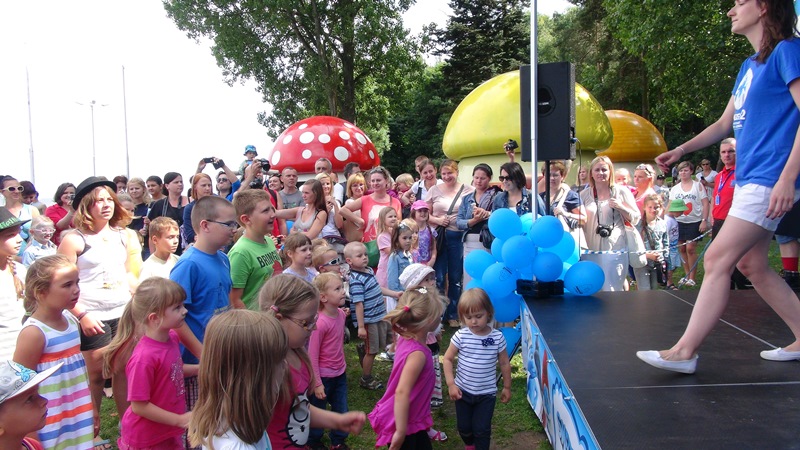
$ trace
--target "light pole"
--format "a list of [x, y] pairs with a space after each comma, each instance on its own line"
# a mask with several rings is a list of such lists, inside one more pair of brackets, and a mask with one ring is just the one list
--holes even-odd
[[[92, 143], [93, 169], [93, 176], [96, 176], [96, 154], [95, 131], [94, 112], [94, 108], [97, 104], [95, 100], [91, 100], [89, 104], [77, 102], [76, 103], [82, 106], [90, 106], [91, 121]], [[97, 106], [108, 106], [108, 104], [100, 104]]]

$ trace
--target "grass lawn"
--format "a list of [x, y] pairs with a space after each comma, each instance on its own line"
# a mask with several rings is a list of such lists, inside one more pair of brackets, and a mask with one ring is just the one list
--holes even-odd
[[[526, 399], [526, 381], [521, 358], [518, 354], [512, 361], [512, 400], [507, 404], [497, 403], [493, 420], [493, 448], [502, 449], [551, 449], [539, 420], [534, 414]], [[376, 391], [364, 390], [357, 385], [360, 374], [355, 348], [355, 344], [352, 342], [344, 347], [347, 354], [348, 373], [349, 403], [351, 410], [359, 410], [369, 413], [383, 394], [384, 390]], [[434, 427], [445, 432], [449, 438], [448, 442], [434, 444], [435, 449], [463, 449], [463, 444], [457, 434], [454, 404], [446, 397], [444, 406], [433, 412]], [[117, 429], [118, 419], [113, 400], [104, 399], [101, 416], [102, 426], [101, 436], [115, 443], [118, 434]], [[360, 435], [350, 437], [347, 443], [354, 449], [374, 449], [375, 435], [368, 423]], [[374, 374], [383, 382], [387, 381], [391, 368], [391, 363], [375, 361]], [[778, 272], [782, 267], [777, 244], [773, 241], [769, 254], [770, 265]], [[697, 276], [697, 286], [683, 289], [698, 290], [703, 278], [703, 263], [701, 259], [698, 265]], [[454, 330], [446, 329], [442, 345], [443, 353], [447, 346]], [[684, 274], [683, 268], [675, 270], [673, 279], [676, 283]], [[698, 254], [704, 249], [710, 238], [707, 237], [698, 243]]]

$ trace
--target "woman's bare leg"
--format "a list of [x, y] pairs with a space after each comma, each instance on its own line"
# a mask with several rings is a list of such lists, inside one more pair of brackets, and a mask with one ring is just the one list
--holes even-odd
[[[729, 217], [718, 235], [711, 244], [705, 256], [705, 275], [687, 327], [682, 337], [671, 349], [660, 352], [663, 359], [670, 361], [679, 361], [691, 359], [699, 347], [717, 323], [727, 305], [730, 291], [730, 275], [739, 261], [747, 263], [747, 269], [757, 277], [762, 287], [756, 289], [760, 294], [773, 296], [782, 290], [773, 286], [764, 286], [763, 283], [771, 283], [770, 278], [766, 273], [768, 268], [767, 252], [772, 237], [772, 233], [756, 225], [734, 217]], [[794, 312], [791, 307], [785, 306], [786, 301], [773, 300], [768, 302], [772, 306], [772, 301], [777, 302], [776, 306], [785, 311], [788, 320], [794, 320]], [[797, 313], [797, 332], [790, 326], [797, 337], [800, 330], [800, 307], [796, 297], [792, 295], [796, 304]], [[800, 345], [796, 341], [793, 345]]]
[[686, 244], [687, 263], [686, 276], [688, 279], [695, 280], [696, 276], [696, 263], [698, 259], [697, 250], [697, 241], [693, 241]]

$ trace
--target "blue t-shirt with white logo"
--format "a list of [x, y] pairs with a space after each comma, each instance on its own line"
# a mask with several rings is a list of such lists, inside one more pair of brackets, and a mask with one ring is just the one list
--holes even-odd
[[[800, 123], [800, 113], [787, 86], [794, 80], [800, 77], [800, 39], [792, 38], [778, 43], [774, 50], [762, 65], [755, 61], [755, 55], [745, 60], [741, 67], [733, 92], [735, 109], [733, 127], [737, 143], [736, 185], [753, 184], [770, 187], [775, 185], [789, 157]], [[800, 177], [798, 177], [795, 188], [800, 188]]]

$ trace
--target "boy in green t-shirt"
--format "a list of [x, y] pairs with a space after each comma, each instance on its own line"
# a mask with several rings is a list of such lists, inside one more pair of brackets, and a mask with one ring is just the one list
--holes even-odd
[[269, 234], [272, 229], [275, 218], [275, 210], [271, 202], [269, 193], [260, 189], [246, 189], [238, 191], [234, 196], [233, 203], [236, 212], [237, 220], [245, 229], [243, 236], [237, 241], [228, 253], [231, 266], [231, 275], [233, 287], [230, 293], [230, 303], [235, 308], [245, 308], [253, 310], [259, 310], [257, 299], [258, 292], [264, 282], [275, 274], [282, 271], [281, 260], [274, 242]]

